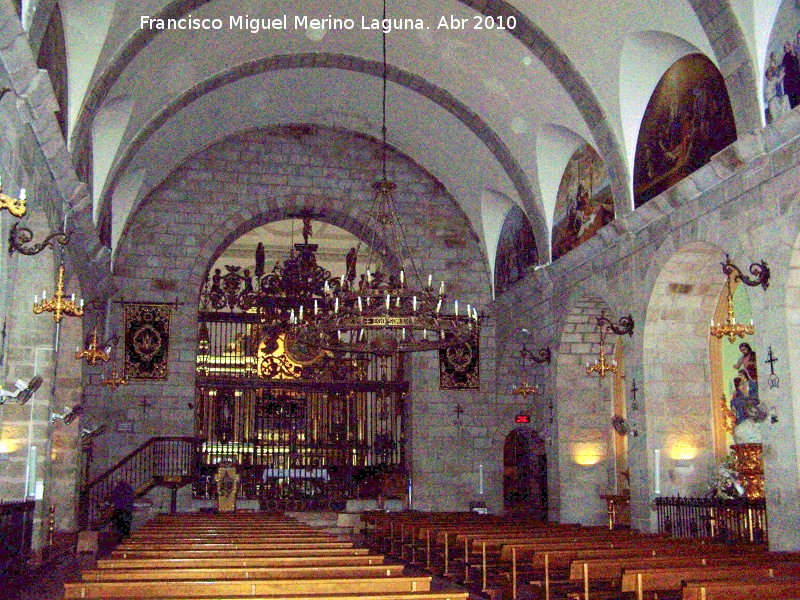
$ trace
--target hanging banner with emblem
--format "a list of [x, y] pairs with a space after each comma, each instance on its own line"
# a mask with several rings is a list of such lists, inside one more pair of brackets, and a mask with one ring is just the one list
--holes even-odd
[[124, 303], [125, 344], [124, 371], [126, 377], [130, 379], [167, 379], [170, 316], [172, 305], [166, 304]]
[[478, 390], [480, 385], [479, 370], [479, 341], [477, 340], [453, 346], [439, 351], [439, 377], [440, 389], [451, 390]]

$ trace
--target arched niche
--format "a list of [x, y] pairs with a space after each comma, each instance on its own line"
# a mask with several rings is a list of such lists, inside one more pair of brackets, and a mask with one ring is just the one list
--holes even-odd
[[[660, 270], [647, 305], [644, 325], [642, 366], [644, 381], [642, 386], [647, 435], [648, 461], [650, 468], [650, 493], [660, 492], [662, 496], [704, 496], [716, 465], [712, 395], [711, 359], [709, 353], [709, 325], [714, 316], [725, 282], [720, 266], [724, 255], [720, 249], [707, 243], [693, 243], [675, 251]], [[656, 473], [661, 474], [658, 483], [654, 478]], [[658, 456], [660, 470], [654, 466]]]

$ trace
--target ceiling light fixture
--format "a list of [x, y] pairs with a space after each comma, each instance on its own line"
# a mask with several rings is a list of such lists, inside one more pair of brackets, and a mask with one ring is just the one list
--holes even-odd
[[[339, 280], [333, 279], [325, 284], [321, 297], [309, 299], [307, 305], [300, 305], [298, 311], [289, 311], [290, 334], [302, 342], [336, 352], [366, 352], [382, 355], [443, 349], [475, 339], [479, 332], [481, 319], [475, 306], [447, 300], [445, 281], [441, 281], [436, 288], [431, 274], [424, 285], [415, 263], [400, 220], [395, 199], [396, 184], [387, 178], [387, 129], [386, 124], [387, 84], [386, 34], [383, 30], [381, 178], [372, 185], [375, 195], [368, 215], [365, 230], [374, 232], [369, 248], [366, 271], [356, 284], [356, 264], [361, 243], [348, 254], [346, 271]], [[410, 265], [408, 272], [402, 267], [392, 269], [389, 263], [393, 259]], [[385, 247], [383, 259], [379, 262], [376, 248]], [[386, 20], [386, 4], [384, 0], [382, 17]]]

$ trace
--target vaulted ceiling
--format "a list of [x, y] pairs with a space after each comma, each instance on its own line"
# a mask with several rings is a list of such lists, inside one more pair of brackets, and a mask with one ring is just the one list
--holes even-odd
[[[610, 172], [617, 216], [632, 211], [631, 177], [639, 125], [649, 98], [665, 69], [684, 55], [700, 51], [718, 66], [727, 83], [739, 132], [762, 126], [761, 73], [779, 0], [597, 0], [585, 5], [566, 0], [533, 1], [425, 0], [410, 3], [388, 0], [388, 16], [414, 26], [387, 33], [388, 89], [388, 142], [434, 175], [465, 211], [492, 264], [502, 220], [513, 204], [522, 208], [530, 218], [541, 255], [547, 259], [558, 182], [573, 151], [584, 141], [595, 147]], [[113, 213], [112, 252], [142, 199], [186, 158], [215, 142], [243, 130], [287, 123], [321, 124], [381, 138], [381, 31], [361, 26], [381, 17], [380, 1], [143, 0], [137, 3], [108, 0], [61, 0], [59, 4], [64, 23], [68, 73], [68, 147], [79, 172], [91, 172], [94, 220]], [[322, 30], [304, 26], [303, 18], [353, 19]], [[160, 19], [185, 19], [191, 29], [160, 29]], [[287, 28], [255, 31], [254, 21], [278, 19]], [[43, 14], [53, 1], [38, 3]]]

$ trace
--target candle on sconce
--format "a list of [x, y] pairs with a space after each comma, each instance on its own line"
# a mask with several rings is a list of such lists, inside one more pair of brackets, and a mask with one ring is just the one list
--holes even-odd
[[660, 449], [654, 449], [654, 492], [657, 496], [661, 494], [660, 481]]
[[479, 494], [482, 495], [484, 494], [483, 477], [484, 473], [483, 472], [483, 465], [479, 463]]

